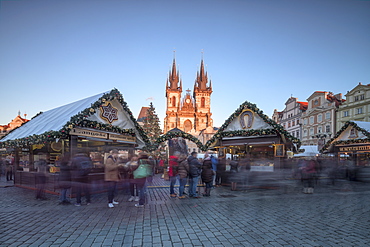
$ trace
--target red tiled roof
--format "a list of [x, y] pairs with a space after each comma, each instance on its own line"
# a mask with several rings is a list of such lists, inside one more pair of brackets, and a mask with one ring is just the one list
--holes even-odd
[[308, 106], [308, 102], [296, 102], [300, 104], [300, 110], [307, 110]]
[[142, 107], [138, 117], [137, 119], [138, 121], [143, 119], [143, 118], [147, 117], [147, 112], [149, 108], [150, 107]]

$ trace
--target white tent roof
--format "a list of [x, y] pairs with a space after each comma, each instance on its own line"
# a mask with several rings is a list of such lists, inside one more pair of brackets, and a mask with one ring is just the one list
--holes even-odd
[[300, 157], [317, 156], [315, 155], [319, 154], [318, 147], [317, 145], [310, 145], [308, 146], [301, 146], [300, 149], [304, 149], [306, 151], [302, 152], [304, 153], [294, 154], [294, 157]]
[[357, 121], [353, 121], [357, 126], [369, 132], [370, 132], [370, 122]]
[[33, 119], [10, 133], [1, 140], [2, 142], [10, 140], [21, 139], [33, 135], [39, 135], [44, 133], [48, 131], [58, 131], [69, 121], [71, 117], [75, 115], [89, 107], [101, 97], [106, 93], [110, 93], [108, 91], [75, 102], [46, 111], [34, 118]]

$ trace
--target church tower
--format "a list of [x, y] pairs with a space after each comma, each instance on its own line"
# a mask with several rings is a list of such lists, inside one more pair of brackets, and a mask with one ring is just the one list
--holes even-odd
[[173, 60], [172, 70], [169, 71], [169, 75], [166, 84], [166, 94], [167, 102], [166, 117], [164, 123], [164, 133], [174, 128], [177, 128], [178, 122], [178, 112], [180, 109], [180, 105], [182, 89], [182, 82], [179, 75], [179, 71], [177, 71], [175, 57]]
[[195, 129], [199, 131], [205, 129], [210, 126], [213, 127], [213, 121], [211, 117], [212, 115], [210, 108], [210, 104], [211, 104], [210, 100], [212, 92], [212, 85], [211, 80], [208, 86], [208, 75], [204, 68], [204, 62], [202, 58], [200, 69], [197, 73], [197, 76], [195, 81], [193, 93], [193, 97], [195, 101], [195, 106], [196, 118]]

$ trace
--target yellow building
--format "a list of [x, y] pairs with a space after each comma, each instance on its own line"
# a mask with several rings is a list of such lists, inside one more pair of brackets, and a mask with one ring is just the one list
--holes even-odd
[[347, 121], [359, 121], [370, 122], [370, 84], [364, 85], [360, 82], [357, 86], [350, 91], [348, 91], [346, 95], [346, 100], [343, 104], [339, 106], [337, 114], [337, 130], [341, 129]]

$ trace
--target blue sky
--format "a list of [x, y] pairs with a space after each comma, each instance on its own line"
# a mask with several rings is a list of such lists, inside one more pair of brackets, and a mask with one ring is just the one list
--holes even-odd
[[153, 102], [162, 124], [165, 116], [165, 84], [175, 51], [177, 63], [183, 83], [184, 94], [187, 88], [193, 89], [195, 77], [204, 49], [204, 61], [213, 86], [211, 101], [214, 125], [219, 126], [246, 100], [255, 104], [271, 117], [274, 109], [283, 110], [287, 99], [292, 95], [303, 102], [315, 91], [328, 91], [345, 94], [359, 83], [370, 84], [370, 1], [327, 0], [254, 0], [118, 0], [44, 0], [2, 0], [0, 4], [0, 95], [1, 103], [0, 124], [6, 124], [16, 116], [19, 110], [30, 118], [38, 113], [103, 92], [116, 88], [123, 94], [131, 110], [137, 118], [141, 107]]

